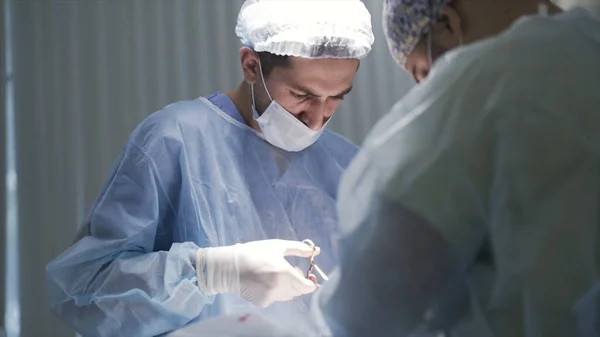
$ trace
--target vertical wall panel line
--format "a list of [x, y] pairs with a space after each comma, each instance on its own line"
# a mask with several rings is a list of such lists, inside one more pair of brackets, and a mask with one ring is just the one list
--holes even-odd
[[4, 247], [7, 260], [6, 267], [5, 296], [4, 321], [7, 337], [19, 337], [21, 328], [20, 324], [21, 308], [19, 297], [20, 292], [19, 285], [19, 247], [18, 242], [19, 230], [17, 182], [18, 178], [16, 148], [15, 98], [13, 71], [13, 0], [5, 0], [3, 9], [4, 19], [4, 64], [5, 81], [4, 85], [5, 113], [5, 166], [5, 198], [6, 246]]
[[133, 20], [134, 32], [135, 51], [134, 55], [136, 67], [136, 92], [135, 101], [138, 108], [135, 113], [140, 120], [148, 113], [149, 105], [146, 101], [148, 95], [149, 79], [146, 73], [147, 66], [146, 49], [146, 43], [144, 33], [143, 9], [145, 4], [143, 0], [134, 0], [135, 2]]
[[85, 184], [85, 158], [84, 154], [85, 148], [85, 133], [83, 132], [82, 113], [81, 90], [83, 86], [81, 76], [80, 43], [81, 35], [80, 33], [81, 19], [80, 3], [74, 3], [68, 7], [69, 26], [66, 28], [69, 35], [69, 69], [70, 81], [72, 88], [69, 94], [70, 104], [70, 115], [73, 121], [75, 139], [75, 152], [76, 174], [75, 178], [76, 196], [76, 215], [77, 223], [72, 225], [77, 229], [78, 223], [82, 221], [84, 216]]
[[186, 9], [182, 0], [177, 0], [172, 4], [175, 8], [174, 12], [175, 34], [175, 49], [171, 52], [177, 55], [173, 58], [176, 63], [176, 71], [174, 81], [175, 81], [178, 95], [177, 94], [178, 99], [191, 99], [190, 77], [194, 76], [194, 74], [190, 73], [189, 58], [190, 50], [189, 45], [195, 42], [190, 40], [190, 36], [197, 36], [196, 32], [192, 32], [192, 24], [187, 20]]

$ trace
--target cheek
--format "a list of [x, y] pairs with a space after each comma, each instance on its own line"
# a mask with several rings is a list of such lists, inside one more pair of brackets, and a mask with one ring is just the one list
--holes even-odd
[[310, 107], [310, 103], [306, 101], [301, 101], [290, 95], [280, 95], [280, 97], [275, 99], [278, 103], [290, 113], [296, 116], [300, 114], [309, 107]]
[[268, 96], [265, 92], [261, 92], [259, 95], [259, 93], [255, 93], [255, 102], [257, 110], [260, 112], [264, 111], [269, 105], [271, 102]]
[[[301, 107], [297, 106], [299, 101], [292, 96], [288, 91], [282, 88], [274, 88], [274, 90], [270, 92], [272, 97], [275, 101], [289, 112], [296, 115], [296, 111], [301, 110]], [[283, 86], [278, 86], [281, 87]]]
[[314, 101], [302, 108], [306, 109], [303, 111], [318, 111], [323, 114], [324, 117], [329, 118], [331, 117], [339, 106], [342, 101], [330, 98], [325, 101], [319, 100], [314, 100]]
[[427, 48], [420, 45], [418, 45], [408, 57], [405, 67], [405, 70], [411, 73], [413, 68], [421, 69], [427, 66], [429, 62], [429, 58]]
[[434, 61], [441, 57], [445, 54], [451, 50], [452, 49], [449, 49], [439, 45], [435, 45], [437, 46], [433, 46], [432, 50], [432, 54]]
[[342, 102], [342, 100], [332, 99], [328, 101], [328, 105], [327, 105], [329, 109], [333, 110], [333, 111], [337, 109]]
[[341, 102], [340, 100], [330, 99], [329, 99], [324, 103], [325, 107], [325, 117], [329, 118], [332, 116], [339, 106]]

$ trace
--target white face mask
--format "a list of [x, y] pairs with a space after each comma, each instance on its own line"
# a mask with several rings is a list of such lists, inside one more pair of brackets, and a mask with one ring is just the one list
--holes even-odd
[[428, 39], [427, 43], [428, 57], [429, 66], [430, 68], [433, 67], [433, 63], [432, 48], [432, 37], [433, 33], [432, 31], [428, 33]]
[[265, 138], [270, 144], [286, 151], [293, 152], [301, 151], [314, 143], [321, 135], [327, 123], [318, 131], [314, 131], [300, 121], [272, 98], [267, 88], [262, 72], [262, 68], [260, 68], [262, 82], [266, 92], [271, 102], [260, 117], [255, 106], [254, 88], [251, 84], [252, 103], [253, 117], [257, 122]]

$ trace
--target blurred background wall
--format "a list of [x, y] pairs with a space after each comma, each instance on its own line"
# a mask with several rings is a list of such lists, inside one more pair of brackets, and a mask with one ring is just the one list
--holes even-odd
[[[233, 0], [2, 0], [1, 59], [5, 66], [7, 52], [13, 55], [14, 75], [5, 73], [0, 98], [6, 116], [10, 115], [8, 89], [14, 85], [14, 124], [5, 118], [0, 119], [2, 134], [0, 141], [0, 171], [10, 183], [10, 153], [6, 151], [11, 129], [15, 136], [17, 199], [10, 193], [0, 193], [0, 209], [4, 220], [0, 228], [0, 297], [0, 327], [4, 327], [10, 337], [75, 336], [73, 332], [51, 315], [46, 302], [44, 265], [70, 244], [80, 223], [88, 211], [128, 135], [144, 117], [174, 101], [191, 99], [217, 91], [229, 90], [241, 82], [238, 51], [241, 46], [234, 32], [237, 14], [242, 1]], [[373, 51], [361, 64], [353, 91], [343, 103], [329, 127], [360, 144], [372, 125], [413, 86], [412, 80], [396, 66], [389, 55], [381, 30], [381, 0], [363, 0], [371, 12], [376, 41]], [[564, 1], [559, 4], [568, 7], [578, 2], [598, 10], [599, 0]]]

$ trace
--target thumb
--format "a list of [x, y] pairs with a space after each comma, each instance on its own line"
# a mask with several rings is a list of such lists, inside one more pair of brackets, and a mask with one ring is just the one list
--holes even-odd
[[[313, 255], [313, 248], [305, 243], [298, 241], [291, 241], [281, 240], [281, 244], [283, 251], [284, 256], [293, 256], [309, 258]], [[320, 252], [320, 248], [315, 246], [317, 256]]]

